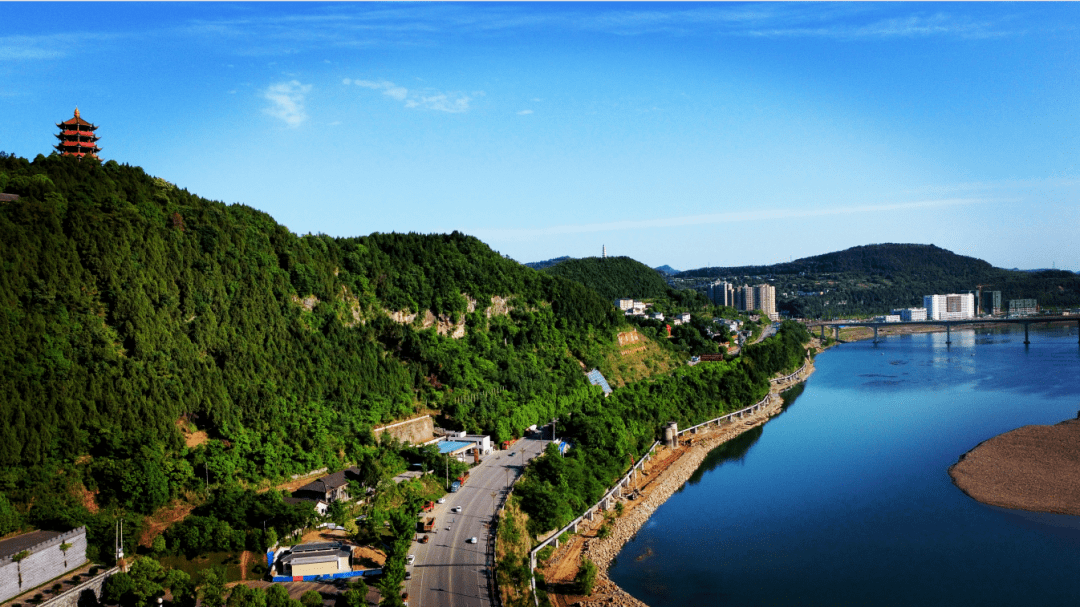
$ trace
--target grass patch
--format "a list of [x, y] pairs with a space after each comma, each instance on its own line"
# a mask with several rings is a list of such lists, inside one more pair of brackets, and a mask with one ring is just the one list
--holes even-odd
[[[179, 569], [186, 572], [194, 578], [200, 571], [219, 565], [224, 566], [226, 573], [226, 582], [241, 581], [240, 554], [231, 552], [213, 552], [189, 559], [185, 556], [164, 556], [159, 561], [166, 567]], [[265, 570], [265, 556], [263, 554], [262, 565]]]
[[499, 515], [499, 524], [496, 545], [497, 580], [503, 606], [532, 605], [530, 589], [529, 553], [532, 547], [532, 541], [526, 529], [528, 517], [520, 508], [517, 497], [510, 499], [505, 508]]

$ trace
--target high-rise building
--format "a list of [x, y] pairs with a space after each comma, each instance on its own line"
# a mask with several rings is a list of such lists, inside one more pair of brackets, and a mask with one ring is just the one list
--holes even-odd
[[716, 305], [735, 307], [735, 303], [734, 288], [732, 284], [718, 280], [708, 285], [706, 289], [706, 296]]
[[102, 150], [95, 144], [99, 138], [95, 133], [98, 126], [81, 119], [78, 108], [76, 108], [72, 119], [56, 124], [61, 130], [56, 136], [60, 141], [55, 147], [56, 151], [64, 155], [80, 157], [89, 156], [93, 158], [98, 158], [97, 153]]
[[773, 321], [778, 318], [775, 305], [775, 287], [767, 284], [753, 286], [754, 300], [754, 307], [751, 309], [760, 310]]
[[983, 291], [981, 294], [980, 307], [979, 311], [983, 314], [998, 315], [1002, 314], [1002, 304], [1001, 291]]
[[927, 319], [932, 320], [953, 320], [973, 318], [975, 310], [973, 293], [960, 294], [932, 295], [924, 296], [924, 306], [927, 311]]

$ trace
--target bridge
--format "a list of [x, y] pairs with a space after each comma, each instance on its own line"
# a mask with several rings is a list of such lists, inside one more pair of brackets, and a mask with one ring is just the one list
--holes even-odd
[[1074, 316], [1038, 316], [1034, 317], [999, 318], [991, 317], [950, 320], [931, 320], [888, 322], [880, 322], [822, 321], [808, 322], [807, 327], [812, 331], [814, 326], [820, 326], [821, 338], [824, 339], [826, 327], [832, 327], [835, 339], [839, 342], [839, 331], [841, 327], [868, 327], [873, 329], [874, 333], [873, 343], [879, 343], [878, 332], [880, 328], [887, 328], [920, 325], [945, 326], [947, 334], [946, 345], [951, 344], [951, 328], [955, 326], [980, 325], [1023, 324], [1025, 333], [1024, 345], [1030, 345], [1029, 330], [1031, 324], [1068, 323], [1077, 323], [1078, 329], [1078, 343], [1080, 343], [1080, 317]]

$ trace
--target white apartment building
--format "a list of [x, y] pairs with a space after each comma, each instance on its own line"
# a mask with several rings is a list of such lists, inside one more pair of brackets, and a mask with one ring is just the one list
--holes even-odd
[[927, 320], [955, 320], [973, 318], [975, 311], [974, 293], [961, 294], [931, 295], [924, 296], [924, 306], [927, 312]]
[[899, 316], [901, 321], [909, 322], [916, 321], [923, 321], [927, 320], [927, 308], [907, 308], [893, 310], [892, 313]]

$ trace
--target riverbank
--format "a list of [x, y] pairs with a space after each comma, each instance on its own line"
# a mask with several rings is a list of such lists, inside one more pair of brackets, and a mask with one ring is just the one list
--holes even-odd
[[1080, 515], [1080, 418], [1051, 425], [1034, 425], [1024, 426], [984, 441], [960, 457], [959, 461], [948, 469], [954, 484], [970, 497], [982, 503], [1006, 508], [1074, 515]]
[[598, 572], [592, 595], [587, 597], [551, 592], [549, 597], [553, 605], [564, 607], [602, 604], [617, 607], [648, 607], [644, 603], [628, 594], [608, 577], [608, 569], [624, 545], [640, 530], [656, 509], [684, 485], [714, 448], [752, 428], [762, 425], [782, 410], [783, 398], [780, 393], [805, 380], [815, 370], [811, 361], [799, 376], [771, 387], [769, 403], [759, 411], [733, 423], [693, 434], [674, 449], [660, 447], [636, 483], [627, 493], [637, 492], [637, 499], [622, 499], [624, 515], [611, 519], [610, 535], [599, 539], [598, 532], [605, 519], [599, 517], [558, 549], [541, 567], [549, 588], [568, 588], [584, 557], [597, 564]]

